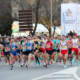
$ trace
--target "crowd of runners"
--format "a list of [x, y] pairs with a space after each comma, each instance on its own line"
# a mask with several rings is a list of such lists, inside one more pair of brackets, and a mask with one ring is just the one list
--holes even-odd
[[[42, 38], [39, 36], [37, 36], [36, 33], [33, 37], [29, 35], [28, 36], [28, 37], [23, 36], [23, 37], [12, 38], [6, 37], [5, 36], [4, 41], [1, 37], [0, 40], [0, 54], [3, 51], [6, 65], [8, 62], [10, 66], [11, 64], [11, 68], [9, 69], [13, 70], [14, 68], [15, 63], [18, 59], [21, 67], [27, 66], [26, 67], [28, 68], [30, 63], [33, 57], [35, 61], [35, 65], [38, 64], [40, 65], [41, 61], [42, 61], [44, 67], [48, 67], [48, 65], [53, 64], [55, 61], [55, 54], [56, 56], [57, 54], [56, 63], [57, 61], [60, 66], [63, 62], [63, 66], [64, 68], [68, 67], [66, 65], [66, 60], [69, 59], [71, 67], [73, 65], [74, 59], [74, 53], [76, 56], [77, 65], [79, 65], [79, 61], [80, 45], [80, 36], [75, 35], [77, 34], [72, 35], [70, 34], [69, 33], [68, 38], [64, 35], [61, 36], [63, 37], [58, 36], [55, 38], [52, 36], [48, 36], [45, 34], [44, 33], [44, 38]], [[0, 60], [1, 62], [1, 58], [0, 56]], [[27, 65], [26, 63], [27, 60]]]

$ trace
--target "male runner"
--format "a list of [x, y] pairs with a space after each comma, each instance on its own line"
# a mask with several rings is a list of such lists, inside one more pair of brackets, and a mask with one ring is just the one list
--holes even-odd
[[72, 47], [72, 56], [75, 52], [77, 60], [77, 65], [79, 65], [79, 59], [78, 48], [79, 40], [77, 39], [77, 35], [75, 33], [73, 36], [74, 38], [72, 42], [73, 46]]
[[8, 59], [9, 64], [10, 66], [10, 42], [8, 37], [5, 38], [4, 49], [4, 55], [6, 60], [5, 62], [6, 64]]
[[16, 44], [14, 38], [11, 39], [11, 45], [10, 43], [11, 49], [11, 70], [15, 69], [13, 67], [13, 65], [16, 59], [17, 62], [18, 58], [18, 52], [16, 51], [20, 48], [19, 47], [17, 43]]
[[20, 53], [21, 45], [20, 38], [17, 38], [17, 43], [19, 47], [20, 48], [16, 51], [18, 51], [19, 63], [21, 63], [21, 57]]
[[68, 42], [64, 39], [66, 39], [64, 35], [62, 35], [62, 41], [60, 42], [61, 54], [63, 61], [64, 66], [62, 67], [66, 68], [68, 66], [66, 66], [67, 54], [68, 53], [67, 48]]
[[34, 51], [35, 59], [35, 64], [37, 64], [37, 62], [40, 66], [39, 56], [40, 58], [39, 51], [39, 40], [36, 34], [35, 33], [34, 38], [33, 40], [35, 44], [34, 49], [35, 47]]
[[21, 45], [21, 47], [23, 51], [22, 58], [22, 62], [21, 67], [25, 66], [27, 55], [27, 48], [26, 50], [27, 46], [27, 40], [25, 36], [23, 39], [23, 41]]
[[26, 66], [28, 68], [32, 57], [33, 49], [33, 44], [35, 47], [35, 44], [32, 40], [31, 36], [29, 34], [27, 42], [27, 50], [26, 54], [27, 52], [28, 62]]
[[68, 44], [69, 42], [68, 49], [69, 47], [68, 52], [69, 59], [71, 63], [71, 67], [73, 62], [72, 58], [73, 60], [72, 49], [72, 37], [73, 36], [69, 35], [69, 39]]
[[48, 67], [48, 59], [49, 57], [49, 62], [52, 58], [52, 52], [53, 54], [52, 50], [54, 46], [53, 42], [51, 40], [49, 35], [47, 38], [46, 46], [46, 50], [45, 59], [46, 64], [45, 67]]
[[[45, 64], [45, 60], [46, 48], [45, 49], [47, 40], [47, 36], [48, 35], [44, 34], [44, 37], [41, 42], [42, 44], [40, 47], [40, 52], [42, 52], [42, 55], [41, 55], [43, 59], [43, 55], [44, 57], [44, 62], [43, 66], [47, 65]], [[43, 61], [42, 62], [43, 64]]]

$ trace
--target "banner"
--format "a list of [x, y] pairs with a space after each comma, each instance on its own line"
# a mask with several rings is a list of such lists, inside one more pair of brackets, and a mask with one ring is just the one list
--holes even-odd
[[18, 32], [19, 30], [19, 22], [18, 21], [14, 21], [12, 25], [12, 33]]
[[61, 4], [61, 29], [62, 35], [66, 35], [69, 31], [73, 31], [77, 30], [76, 26], [78, 25], [76, 25], [77, 19], [76, 21], [77, 15], [76, 17], [77, 11], [76, 13], [77, 8], [76, 10], [77, 5], [74, 3], [70, 4], [68, 3], [64, 3], [66, 4]]
[[80, 4], [77, 4], [77, 35], [80, 35]]

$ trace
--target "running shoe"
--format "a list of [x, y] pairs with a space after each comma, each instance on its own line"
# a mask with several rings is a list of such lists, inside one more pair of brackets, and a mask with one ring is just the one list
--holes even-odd
[[48, 68], [48, 65], [46, 63], [45, 67]]
[[51, 59], [51, 64], [53, 64], [53, 61]]
[[14, 69], [11, 65], [11, 70], [13, 70]]
[[55, 63], [55, 60], [53, 60], [53, 63]]
[[38, 59], [38, 63], [40, 66], [40, 61]]
[[55, 61], [58, 62], [58, 60]]
[[42, 62], [43, 63], [44, 63], [43, 59]]
[[13, 62], [13, 66], [15, 66], [15, 62]]
[[25, 67], [25, 62], [23, 66]]
[[21, 60], [19, 60], [19, 63], [21, 63]]
[[62, 67], [66, 68], [68, 66], [65, 65]]
[[50, 62], [48, 62], [48, 65], [50, 65]]
[[46, 63], [44, 63], [43, 66], [46, 66]]
[[39, 62], [35, 61], [35, 65], [39, 64], [37, 63]]
[[77, 61], [77, 65], [79, 65], [79, 61]]
[[72, 64], [74, 61], [74, 57], [72, 60]]
[[70, 65], [72, 66], [72, 62]]
[[41, 61], [42, 60], [42, 56], [40, 56]]
[[61, 62], [57, 63], [60, 65], [61, 65]]
[[29, 66], [27, 63], [26, 67], [28, 68]]
[[21, 64], [21, 67], [23, 67], [23, 64]]
[[7, 61], [4, 63], [7, 64]]

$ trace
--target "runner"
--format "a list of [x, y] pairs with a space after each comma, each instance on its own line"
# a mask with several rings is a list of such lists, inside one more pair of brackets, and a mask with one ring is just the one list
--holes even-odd
[[64, 39], [66, 39], [64, 35], [62, 35], [62, 41], [60, 42], [61, 54], [63, 61], [64, 66], [62, 67], [66, 68], [68, 66], [66, 66], [67, 54], [68, 53], [67, 48], [68, 42]]
[[19, 63], [21, 63], [21, 57], [20, 53], [21, 45], [20, 38], [17, 38], [17, 43], [19, 47], [20, 48], [16, 51], [18, 51]]
[[27, 46], [27, 40], [25, 36], [23, 39], [22, 45], [21, 43], [21, 47], [23, 51], [22, 58], [22, 62], [21, 67], [24, 67], [26, 62], [27, 54], [27, 48], [26, 50]]
[[59, 42], [60, 44], [60, 38], [59, 34], [56, 41], [57, 45], [56, 43], [57, 49], [57, 58], [56, 62], [58, 62], [59, 59], [59, 63], [57, 64], [61, 65], [61, 58], [60, 47]]
[[28, 68], [32, 57], [33, 49], [33, 44], [35, 47], [35, 44], [32, 40], [30, 35], [28, 36], [27, 45], [27, 52], [28, 62], [26, 66]]
[[[42, 58], [44, 57], [44, 59], [42, 59], [42, 63], [44, 63], [43, 66], [45, 66], [46, 65], [45, 60], [46, 48], [45, 49], [47, 40], [47, 36], [48, 35], [44, 34], [44, 39], [42, 39], [41, 43], [42, 41], [40, 48], [40, 50]], [[44, 60], [44, 61], [43, 62], [43, 60]]]
[[51, 35], [51, 40], [53, 43], [55, 47], [54, 47], [52, 51], [53, 53], [53, 57], [54, 55], [53, 59], [53, 63], [55, 63], [55, 56], [57, 51], [56, 44], [56, 40], [52, 38], [54, 37], [52, 36]]
[[0, 61], [2, 61], [1, 57], [1, 53], [3, 50], [3, 46], [4, 45], [0, 44]]
[[78, 66], [79, 64], [79, 59], [78, 48], [79, 40], [77, 39], [77, 35], [75, 33], [73, 36], [74, 38], [72, 44], [73, 42], [72, 50], [72, 54], [76, 53], [74, 54], [76, 54], [77, 64]]
[[35, 44], [34, 48], [36, 49], [34, 49], [35, 61], [35, 65], [38, 63], [40, 66], [39, 56], [40, 58], [39, 51], [39, 40], [36, 34], [35, 33], [34, 38], [33, 40]]
[[5, 38], [4, 49], [4, 54], [5, 58], [5, 62], [6, 64], [8, 60], [10, 66], [10, 42], [8, 37]]
[[80, 57], [80, 35], [79, 37], [79, 41], [78, 45], [79, 55], [79, 59]]
[[69, 47], [68, 52], [68, 56], [72, 67], [73, 60], [72, 49], [72, 37], [73, 36], [69, 35], [69, 39], [68, 44], [69, 42], [68, 49]]
[[15, 59], [17, 62], [18, 58], [18, 52], [16, 51], [20, 48], [19, 47], [17, 43], [16, 44], [14, 38], [11, 39], [11, 45], [10, 43], [11, 47], [11, 70], [15, 69], [13, 67], [13, 66], [15, 62]]
[[49, 63], [52, 58], [52, 52], [53, 54], [52, 50], [54, 46], [53, 41], [52, 43], [49, 35], [47, 38], [46, 46], [46, 50], [45, 59], [46, 64], [45, 67], [48, 67], [48, 63], [49, 65], [48, 60], [49, 57]]

